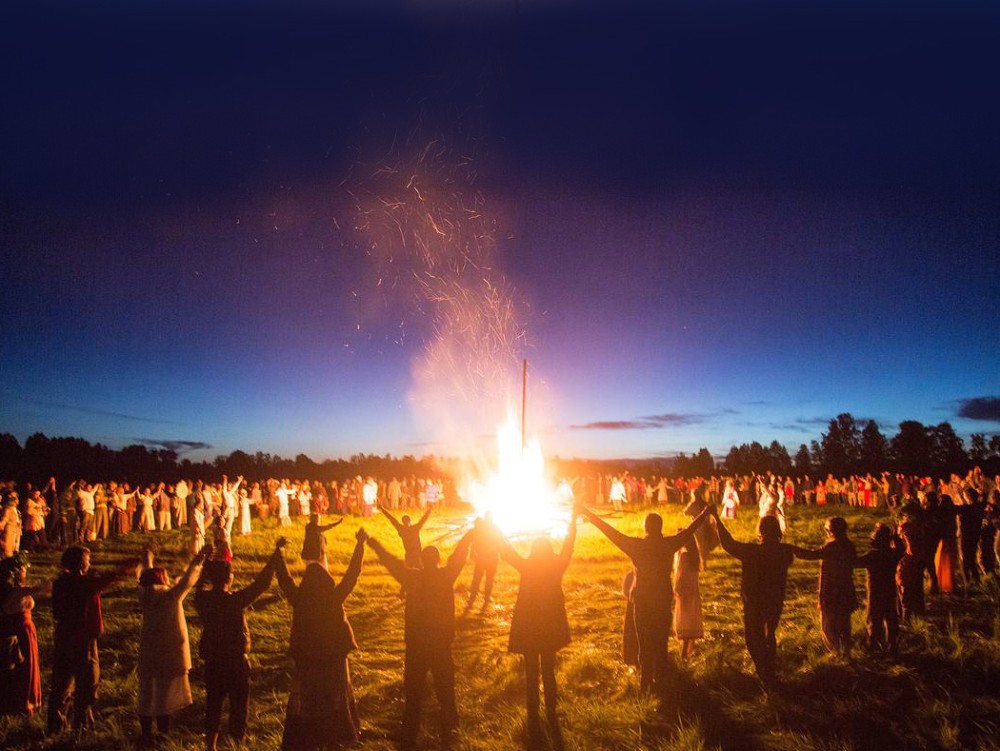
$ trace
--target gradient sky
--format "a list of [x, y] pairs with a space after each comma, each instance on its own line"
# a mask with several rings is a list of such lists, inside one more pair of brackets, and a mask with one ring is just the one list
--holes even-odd
[[0, 432], [76, 435], [116, 447], [138, 441], [185, 450], [195, 459], [240, 448], [321, 457], [444, 450], [440, 429], [412, 410], [413, 369], [432, 337], [430, 314], [388, 286], [352, 221], [345, 192], [359, 166], [406, 159], [434, 140], [456, 161], [473, 154], [476, 186], [497, 229], [494, 274], [506, 281], [522, 317], [531, 382], [531, 424], [548, 452], [567, 457], [644, 457], [776, 438], [795, 450], [842, 410], [880, 423], [888, 434], [900, 420], [951, 421], [961, 434], [1000, 432], [1000, 178], [1000, 11], [995, 3], [812, 3], [598, 3], [514, 2], [383, 2], [371, 3], [153, 3], [24, 3], [6, 8], [0, 38], [5, 100], [0, 125]]

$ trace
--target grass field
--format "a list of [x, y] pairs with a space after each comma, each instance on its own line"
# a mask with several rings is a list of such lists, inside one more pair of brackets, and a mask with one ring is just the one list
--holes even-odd
[[[965, 595], [931, 598], [929, 617], [903, 632], [901, 657], [894, 659], [866, 655], [859, 648], [851, 661], [828, 655], [820, 642], [816, 595], [817, 563], [795, 562], [790, 572], [787, 604], [779, 635], [780, 671], [785, 691], [763, 702], [742, 641], [737, 562], [716, 550], [700, 578], [707, 634], [691, 663], [679, 669], [671, 707], [659, 709], [637, 693], [638, 675], [621, 663], [622, 577], [628, 568], [626, 559], [589, 525], [582, 524], [575, 557], [563, 584], [574, 642], [560, 653], [558, 668], [564, 737], [568, 749], [916, 749], [1000, 749], [1000, 619], [997, 586], [993, 581]], [[518, 658], [507, 653], [506, 646], [517, 578], [513, 569], [501, 563], [492, 611], [460, 620], [455, 645], [461, 725], [460, 748], [497, 751], [524, 747], [523, 673]], [[369, 551], [359, 584], [347, 607], [361, 649], [352, 655], [352, 675], [366, 734], [363, 749], [391, 749], [401, 714], [403, 608], [398, 586]], [[102, 679], [97, 732], [76, 742], [77, 749], [131, 748], [138, 733], [136, 655], [140, 618], [135, 587], [124, 585], [104, 596], [106, 633], [102, 641]], [[248, 748], [265, 750], [279, 748], [290, 663], [286, 656], [290, 611], [274, 586], [250, 615], [255, 669]], [[256, 523], [253, 537], [234, 541], [238, 588], [265, 562], [281, 530], [271, 520]], [[70, 748], [69, 739], [44, 739], [42, 717], [30, 721], [0, 719], [0, 749]], [[180, 713], [164, 749], [199, 748], [203, 706], [201, 663], [195, 655], [195, 705]], [[831, 511], [793, 508], [787, 540], [816, 547], [823, 541], [822, 524]], [[138, 554], [152, 536], [133, 535], [94, 548], [93, 565], [97, 570]], [[346, 565], [360, 519], [350, 519], [328, 534], [331, 570], [338, 579]], [[52, 627], [50, 603], [44, 598], [34, 612], [42, 653], [44, 693], [48, 687]], [[186, 531], [157, 535], [162, 560], [176, 576], [185, 560]], [[844, 513], [860, 553], [867, 548], [866, 535], [883, 514], [858, 510]], [[383, 518], [365, 520], [365, 529], [399, 553], [398, 539]], [[55, 554], [35, 556], [30, 575], [34, 584], [56, 575]], [[304, 530], [301, 523], [285, 531], [291, 540], [286, 552], [294, 576], [302, 571], [298, 555]], [[436, 748], [437, 712], [433, 699], [425, 709], [425, 747]], [[425, 527], [424, 543], [432, 541], [457, 521], [443, 513]], [[627, 533], [640, 534], [642, 514], [628, 514], [610, 521]], [[747, 515], [729, 526], [738, 539], [750, 540], [755, 519]], [[456, 610], [460, 610], [471, 574], [471, 563], [459, 579]], [[668, 531], [684, 524], [677, 506], [664, 512]], [[200, 628], [189, 602], [187, 608], [194, 655]], [[854, 620], [856, 634], [863, 630], [863, 611]], [[456, 540], [452, 536], [441, 543], [447, 555]], [[863, 572], [855, 580], [862, 591]]]

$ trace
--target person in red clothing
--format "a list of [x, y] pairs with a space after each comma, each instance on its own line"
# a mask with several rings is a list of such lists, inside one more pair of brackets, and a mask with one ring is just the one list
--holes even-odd
[[41, 703], [40, 669], [36, 628], [31, 616], [35, 597], [51, 588], [51, 582], [35, 587], [28, 587], [27, 582], [28, 557], [23, 551], [0, 562], [0, 657], [4, 661], [0, 667], [0, 714], [31, 716]]
[[135, 576], [140, 561], [130, 562], [114, 571], [99, 575], [90, 573], [90, 550], [75, 544], [64, 551], [61, 558], [62, 572], [53, 584], [52, 607], [55, 624], [53, 664], [46, 731], [52, 735], [70, 728], [70, 704], [72, 699], [72, 727], [78, 730], [92, 729], [94, 725], [93, 706], [96, 700], [100, 674], [98, 641], [103, 629], [101, 610], [101, 593], [116, 583]]

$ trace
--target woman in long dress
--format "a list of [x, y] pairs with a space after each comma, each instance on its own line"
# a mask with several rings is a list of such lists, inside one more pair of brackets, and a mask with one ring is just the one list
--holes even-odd
[[35, 710], [41, 707], [40, 668], [37, 636], [31, 613], [35, 603], [35, 597], [51, 589], [51, 582], [35, 587], [27, 587], [28, 556], [22, 552], [0, 562], [0, 651], [0, 659], [4, 660], [0, 668], [0, 714], [32, 716]]
[[139, 496], [141, 507], [140, 515], [138, 523], [138, 528], [142, 531], [155, 531], [156, 527], [154, 509], [154, 497], [151, 488], [148, 486], [143, 488]]
[[246, 489], [242, 487], [239, 492], [239, 517], [240, 521], [239, 526], [239, 534], [242, 536], [250, 535], [252, 530], [251, 521], [251, 501]]
[[21, 515], [18, 509], [18, 499], [16, 493], [11, 493], [4, 501], [2, 516], [0, 520], [0, 549], [2, 549], [2, 557], [8, 558], [14, 555], [20, 548], [22, 529]]
[[144, 566], [139, 576], [142, 623], [139, 646], [138, 667], [139, 684], [138, 707], [141, 729], [141, 745], [148, 747], [153, 743], [153, 718], [161, 735], [167, 733], [171, 714], [193, 703], [188, 676], [192, 664], [183, 601], [197, 580], [207, 549], [203, 549], [191, 561], [182, 576], [172, 585], [165, 569], [153, 566], [153, 551], [147, 551]]
[[356, 585], [360, 573], [367, 534], [360, 528], [356, 534], [356, 545], [350, 562], [340, 582], [336, 582], [324, 566], [317, 562], [308, 562], [301, 583], [295, 585], [282, 558], [278, 558], [276, 572], [280, 588], [292, 607], [292, 617], [289, 652], [295, 663], [281, 746], [284, 751], [314, 751], [321, 748], [353, 745], [359, 742], [360, 722], [350, 678], [348, 655], [357, 645], [344, 609], [344, 602]]
[[561, 580], [571, 560], [576, 537], [576, 518], [574, 513], [560, 552], [556, 554], [548, 537], [535, 539], [527, 559], [518, 555], [509, 543], [505, 544], [500, 555], [520, 573], [520, 583], [512, 618], [509, 645], [509, 652], [523, 655], [525, 668], [527, 716], [528, 737], [538, 738], [541, 734], [539, 677], [544, 687], [547, 720], [551, 739], [556, 750], [563, 747], [557, 712], [557, 690], [555, 676], [555, 653], [571, 641]]
[[674, 563], [673, 586], [674, 595], [673, 628], [675, 637], [682, 641], [681, 657], [684, 662], [688, 661], [693, 653], [695, 640], [704, 637], [702, 611], [699, 586], [699, 571], [701, 567], [701, 558], [697, 538], [692, 536], [686, 545], [675, 554]]

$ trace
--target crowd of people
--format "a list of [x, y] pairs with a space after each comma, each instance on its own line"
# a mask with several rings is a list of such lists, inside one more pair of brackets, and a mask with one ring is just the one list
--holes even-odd
[[[739, 560], [745, 643], [765, 696], [779, 689], [776, 633], [784, 605], [787, 572], [795, 559], [820, 560], [818, 596], [823, 644], [844, 655], [852, 649], [851, 614], [858, 606], [853, 580], [855, 568], [866, 570], [867, 645], [891, 655], [897, 652], [900, 623], [924, 612], [926, 591], [934, 595], [997, 573], [996, 547], [1000, 525], [1000, 479], [973, 472], [941, 482], [897, 478], [884, 498], [895, 520], [871, 529], [869, 549], [859, 556], [843, 516], [830, 515], [823, 546], [813, 549], [783, 542], [788, 507], [806, 500], [804, 485], [775, 477], [711, 478], [685, 482], [682, 497], [691, 523], [675, 534], [664, 534], [662, 515], [648, 511], [642, 536], [629, 536], [615, 527], [615, 510], [627, 504], [645, 505], [645, 496], [619, 499], [616, 485], [641, 484], [628, 476], [608, 478], [601, 506], [575, 501], [559, 552], [548, 537], [538, 537], [522, 557], [486, 515], [475, 520], [446, 559], [436, 545], [423, 546], [420, 532], [440, 497], [424, 498], [424, 513], [415, 521], [376, 486], [374, 501], [399, 537], [404, 553], [400, 558], [362, 528], [357, 531], [351, 560], [337, 581], [326, 559], [325, 534], [340, 522], [323, 523], [315, 494], [303, 501], [291, 482], [271, 481], [247, 487], [242, 477], [210, 487], [199, 483], [179, 496], [177, 485], [135, 489], [109, 482], [106, 497], [117, 514], [124, 497], [137, 498], [138, 528], [165, 529], [177, 522], [176, 498], [189, 516], [205, 513], [206, 495], [212, 495], [214, 539], [192, 547], [190, 562], [173, 578], [149, 548], [142, 559], [97, 575], [90, 567], [92, 553], [85, 543], [107, 534], [126, 534], [133, 526], [98, 518], [96, 497], [101, 486], [74, 483], [78, 514], [73, 537], [46, 536], [53, 515], [66, 509], [54, 485], [24, 493], [31, 506], [5, 501], [4, 558], [0, 563], [3, 663], [0, 667], [0, 713], [30, 715], [42, 706], [38, 640], [31, 616], [36, 597], [50, 593], [55, 628], [46, 725], [49, 734], [92, 727], [100, 673], [101, 595], [110, 587], [131, 577], [138, 581], [142, 626], [139, 640], [137, 709], [142, 746], [169, 732], [171, 716], [193, 702], [188, 675], [192, 665], [184, 602], [190, 592], [202, 628], [198, 652], [204, 663], [206, 751], [217, 748], [224, 704], [229, 701], [229, 733], [239, 744], [246, 731], [250, 697], [250, 633], [245, 610], [276, 582], [293, 611], [288, 638], [293, 666], [281, 744], [284, 749], [314, 749], [355, 745], [362, 735], [348, 658], [358, 643], [343, 605], [360, 582], [366, 546], [400, 584], [404, 600], [403, 714], [398, 746], [405, 751], [416, 747], [430, 675], [440, 712], [441, 746], [448, 749], [458, 735], [454, 655], [456, 582], [470, 555], [476, 562], [465, 610], [472, 608], [483, 580], [488, 603], [497, 566], [504, 560], [520, 575], [507, 648], [523, 657], [528, 737], [547, 735], [554, 748], [562, 748], [555, 667], [557, 652], [571, 642], [562, 579], [573, 558], [579, 520], [587, 520], [630, 560], [622, 656], [638, 668], [640, 689], [666, 699], [671, 668], [669, 638], [681, 640], [681, 659], [689, 659], [703, 631], [699, 577], [705, 558], [715, 546]], [[286, 565], [284, 537], [248, 586], [234, 590], [232, 554], [225, 528], [236, 518], [240, 501], [273, 486], [279, 519], [291, 518], [294, 497], [298, 514], [308, 516], [302, 552], [304, 571], [297, 582]], [[52, 583], [30, 584], [26, 549], [67, 542], [60, 556], [61, 573]], [[757, 541], [736, 541], [723, 520], [752, 502], [756, 507]], [[20, 545], [8, 546], [6, 509], [28, 518]], [[165, 508], [145, 502], [153, 492], [170, 499]]]
[[183, 480], [135, 485], [123, 481], [93, 482], [78, 479], [58, 490], [55, 478], [50, 478], [43, 488], [29, 484], [20, 489], [12, 482], [0, 483], [0, 495], [3, 499], [3, 513], [0, 519], [0, 545], [5, 558], [18, 550], [61, 549], [74, 542], [84, 544], [136, 532], [159, 532], [180, 529], [190, 529], [192, 555], [209, 539], [213, 539], [216, 545], [227, 544], [232, 535], [250, 535], [253, 518], [276, 518], [287, 527], [295, 517], [309, 518], [312, 512], [371, 516], [379, 506], [389, 509], [433, 508], [446, 503], [446, 483], [440, 478], [410, 478], [382, 480], [359, 476], [338, 482], [294, 481], [274, 478], [249, 483], [239, 476], [233, 483], [225, 474], [219, 483]]

